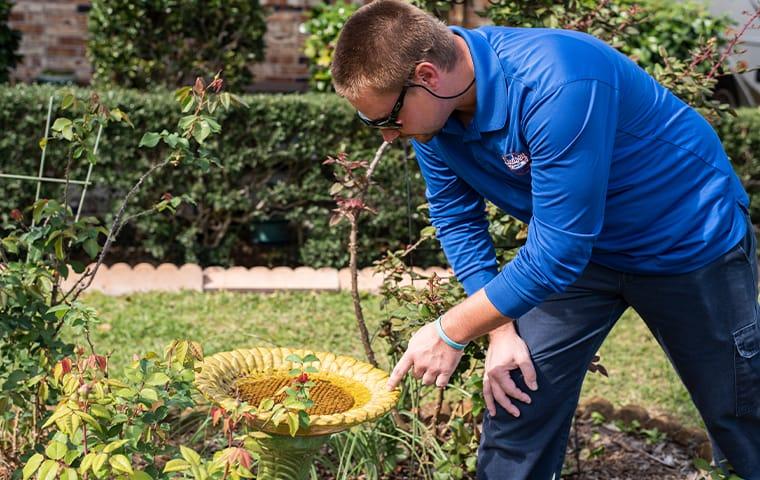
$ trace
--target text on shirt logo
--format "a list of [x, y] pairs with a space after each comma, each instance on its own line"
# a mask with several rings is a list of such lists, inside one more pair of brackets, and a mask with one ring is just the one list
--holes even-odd
[[516, 175], [525, 175], [530, 169], [531, 160], [529, 154], [522, 152], [511, 152], [503, 155], [502, 159], [509, 170]]

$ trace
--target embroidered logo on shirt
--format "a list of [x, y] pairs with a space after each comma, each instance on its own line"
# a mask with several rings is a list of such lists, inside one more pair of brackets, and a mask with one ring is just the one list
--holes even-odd
[[529, 154], [522, 152], [511, 152], [503, 155], [502, 159], [509, 170], [516, 175], [523, 175], [529, 172], [531, 160]]

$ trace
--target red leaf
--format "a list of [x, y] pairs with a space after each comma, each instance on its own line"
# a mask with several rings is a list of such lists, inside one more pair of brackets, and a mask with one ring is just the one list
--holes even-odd
[[247, 450], [240, 448], [238, 450], [239, 460], [241, 465], [250, 470], [251, 465], [252, 463], [252, 459], [250, 454]]
[[64, 374], [70, 373], [72, 368], [72, 362], [70, 358], [65, 358], [61, 360], [61, 362], [62, 370]]
[[95, 361], [97, 365], [97, 366], [101, 371], [105, 372], [107, 367], [107, 361], [106, 357], [99, 355], [95, 355]]
[[219, 420], [223, 415], [225, 411], [221, 408], [217, 407], [213, 407], [211, 411], [212, 421], [212, 426], [216, 426]]

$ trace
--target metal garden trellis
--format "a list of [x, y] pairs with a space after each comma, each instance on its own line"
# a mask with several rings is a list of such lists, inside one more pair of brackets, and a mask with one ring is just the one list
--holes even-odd
[[[36, 181], [37, 185], [35, 197], [35, 203], [39, 200], [42, 182], [53, 183], [57, 183], [82, 185], [82, 191], [75, 218], [75, 222], [79, 220], [83, 203], [85, 198], [88, 186], [92, 184], [90, 180], [93, 166], [93, 162], [89, 164], [85, 180], [74, 180], [63, 178], [43, 177], [47, 145], [47, 141], [43, 144], [38, 173], [37, 177], [27, 175], [6, 173], [0, 172], [0, 178], [14, 179]], [[55, 95], [49, 97], [48, 107], [44, 137], [47, 140], [49, 134], [52, 112], [52, 107]], [[97, 155], [100, 138], [102, 133], [103, 125], [100, 124], [93, 149], [93, 155]], [[33, 217], [32, 222], [32, 226], [36, 225]]]

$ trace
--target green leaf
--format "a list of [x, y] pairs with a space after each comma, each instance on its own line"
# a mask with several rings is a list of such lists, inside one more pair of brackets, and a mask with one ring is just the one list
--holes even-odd
[[225, 109], [229, 109], [230, 105], [230, 94], [225, 92], [220, 95], [220, 99]]
[[151, 148], [155, 147], [159, 142], [161, 137], [160, 134], [153, 132], [146, 132], [143, 136], [137, 148], [145, 146]]
[[111, 416], [110, 412], [105, 406], [98, 404], [92, 404], [90, 407], [90, 411], [92, 414], [94, 416], [106, 419], [109, 419]]
[[62, 303], [52, 307], [47, 310], [46, 314], [55, 313], [57, 318], [60, 319], [64, 317], [65, 315], [72, 308], [68, 304]]
[[146, 385], [157, 386], [161, 386], [171, 381], [170, 377], [168, 377], [165, 373], [159, 372], [154, 372], [145, 382]]
[[124, 445], [130, 440], [127, 439], [120, 439], [122, 440], [117, 440], [109, 443], [103, 450], [104, 453], [110, 453], [120, 448]]
[[61, 132], [61, 135], [67, 140], [71, 141], [73, 138], [73, 125], [66, 125]]
[[139, 471], [136, 471], [131, 475], [130, 480], [153, 480], [151, 476], [145, 472], [143, 471], [137, 470]]
[[118, 454], [113, 456], [108, 460], [112, 468], [117, 471], [131, 474], [134, 472], [130, 461], [124, 454]]
[[100, 249], [99, 245], [95, 239], [89, 238], [84, 242], [83, 247], [88, 256], [93, 259], [98, 255]]
[[178, 127], [183, 130], [184, 130], [188, 129], [195, 120], [197, 117], [194, 115], [188, 115], [181, 118], [178, 123]]
[[23, 480], [28, 480], [37, 470], [44, 460], [44, 456], [38, 453], [31, 456], [23, 468], [22, 473]]
[[60, 405], [54, 412], [43, 425], [43, 428], [46, 428], [53, 424], [56, 420], [65, 418], [67, 415], [71, 415], [72, 411], [65, 405]]
[[61, 132], [66, 128], [71, 126], [72, 125], [72, 121], [70, 119], [63, 117], [56, 119], [51, 127], [53, 131]]
[[180, 452], [182, 456], [190, 465], [196, 467], [200, 465], [201, 460], [199, 455], [193, 450], [183, 445], [180, 445]]
[[48, 141], [48, 139], [46, 138], [42, 138], [41, 140], [40, 138], [39, 145], [40, 149], [44, 150], [46, 148]]
[[79, 469], [80, 474], [84, 474], [91, 467], [93, 462], [98, 454], [91, 452], [84, 456], [80, 464]]
[[63, 458], [67, 452], [66, 445], [60, 442], [56, 441], [51, 441], [48, 445], [45, 450], [46, 455], [50, 458], [54, 460], [59, 460]]
[[192, 134], [195, 139], [199, 144], [203, 144], [205, 140], [209, 135], [211, 133], [211, 129], [209, 125], [206, 121], [202, 120], [197, 124], [193, 130]]
[[101, 470], [105, 463], [108, 459], [108, 455], [104, 453], [101, 453], [96, 455], [92, 461], [91, 467], [93, 472], [97, 474]]
[[44, 461], [38, 472], [38, 480], [53, 480], [56, 476], [59, 468], [59, 464], [55, 461], [49, 459]]
[[149, 400], [153, 402], [158, 401], [158, 395], [155, 389], [149, 388], [145, 388], [140, 391], [140, 397]]
[[299, 425], [299, 421], [298, 414], [294, 412], [288, 412], [287, 417], [287, 421], [290, 435], [294, 437], [298, 431]]
[[61, 107], [63, 110], [67, 109], [73, 105], [75, 99], [74, 95], [69, 93], [69, 94], [64, 95], [64, 96], [61, 103]]
[[263, 398], [260, 403], [259, 406], [259, 410], [266, 411], [270, 410], [274, 405], [274, 402], [272, 398]]
[[308, 354], [304, 357], [303, 362], [304, 363], [315, 362], [319, 360], [315, 355], [311, 354]]
[[285, 361], [289, 361], [295, 363], [302, 363], [302, 359], [297, 355], [295, 354], [289, 354], [285, 359]]
[[60, 236], [56, 239], [55, 246], [55, 250], [56, 258], [59, 260], [63, 260], [64, 258], [63, 243], [63, 238], [64, 237]]
[[60, 480], [78, 480], [78, 476], [76, 470], [72, 468], [67, 468], [61, 473]]
[[189, 95], [180, 101], [182, 113], [186, 113], [190, 111], [193, 107], [195, 102], [193, 95]]
[[166, 463], [164, 468], [163, 473], [167, 473], [184, 471], [190, 468], [190, 464], [186, 461], [181, 459], [173, 459]]

